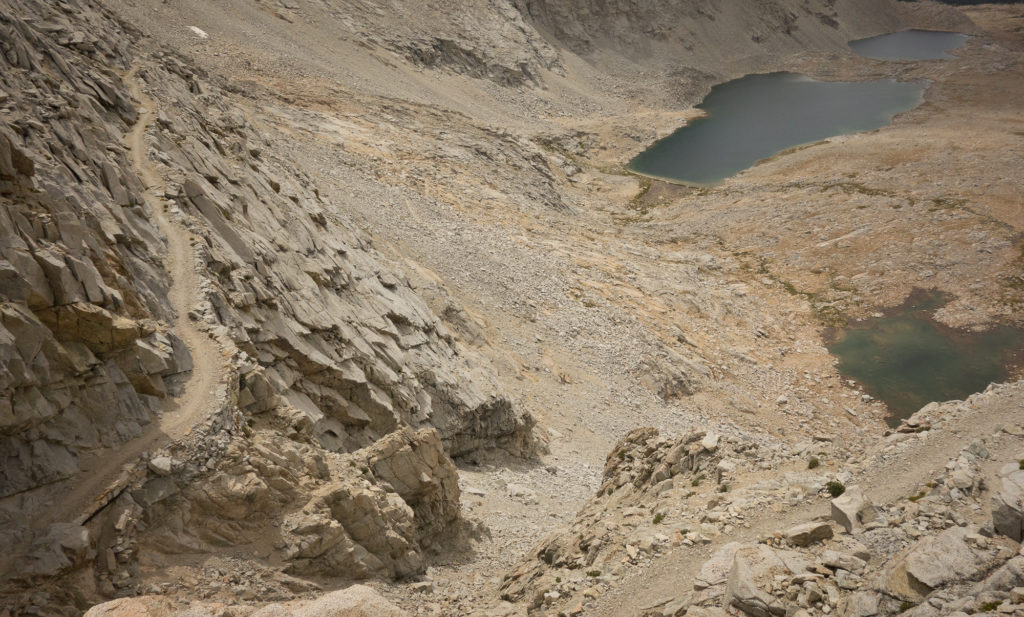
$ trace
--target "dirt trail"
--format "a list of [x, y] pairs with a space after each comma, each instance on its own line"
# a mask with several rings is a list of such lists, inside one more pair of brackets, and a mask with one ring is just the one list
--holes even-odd
[[[593, 614], [598, 617], [629, 617], [642, 614], [643, 609], [660, 600], [678, 598], [691, 590], [693, 580], [706, 560], [726, 542], [755, 542], [761, 537], [816, 518], [830, 515], [829, 499], [819, 497], [779, 513], [767, 511], [747, 521], [750, 526], [720, 537], [706, 547], [681, 547], [673, 550], [654, 562], [650, 567], [625, 580], [620, 586], [602, 599]], [[1020, 408], [1011, 400], [1004, 398], [981, 413], [976, 409], [958, 414], [943, 428], [922, 439], [915, 440], [885, 463], [856, 474], [854, 484], [858, 484], [877, 505], [887, 504], [909, 496], [953, 458], [976, 438], [988, 437], [999, 432], [1007, 424], [1020, 422]], [[984, 471], [989, 478], [1006, 462], [1015, 458], [1024, 448], [1024, 438], [1005, 435], [987, 446], [991, 457], [983, 463]], [[990, 515], [986, 506], [978, 514], [977, 523]], [[988, 497], [982, 497], [982, 503], [987, 505]]]
[[103, 505], [124, 466], [137, 460], [143, 453], [187, 435], [196, 424], [213, 412], [217, 404], [216, 388], [225, 378], [227, 368], [223, 353], [217, 344], [189, 320], [188, 313], [198, 294], [199, 277], [195, 270], [195, 259], [188, 232], [168, 220], [158, 197], [163, 188], [163, 179], [148, 158], [148, 149], [145, 138], [147, 129], [155, 118], [156, 103], [143, 92], [133, 69], [123, 76], [132, 94], [141, 104], [138, 121], [125, 138], [133, 169], [142, 180], [145, 188], [143, 197], [161, 230], [168, 240], [168, 251], [164, 262], [172, 281], [168, 296], [176, 317], [173, 323], [173, 332], [188, 346], [193, 362], [193, 370], [179, 397], [164, 399], [161, 418], [150, 425], [141, 436], [113, 450], [83, 461], [82, 471], [70, 490], [44, 514], [35, 518], [34, 530], [56, 522], [84, 521]]

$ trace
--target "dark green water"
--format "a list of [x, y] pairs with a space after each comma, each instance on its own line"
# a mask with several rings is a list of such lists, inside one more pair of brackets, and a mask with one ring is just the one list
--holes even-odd
[[640, 174], [689, 184], [708, 185], [716, 183], [785, 149], [838, 135], [875, 129], [889, 124], [896, 114], [912, 109], [922, 102], [925, 83], [882, 80], [859, 82], [821, 82], [795, 73], [777, 73], [751, 75], [715, 86], [699, 107], [707, 113], [654, 145], [630, 161], [629, 169]]
[[948, 59], [954, 57], [946, 52], [961, 46], [968, 39], [968, 35], [952, 32], [917, 30], [909, 30], [901, 32], [857, 40], [849, 43], [850, 48], [856, 53], [873, 59], [894, 60]]
[[990, 383], [1004, 381], [1009, 377], [1009, 366], [1019, 364], [1024, 348], [1024, 330], [1005, 326], [978, 333], [959, 330], [944, 326], [931, 319], [933, 312], [948, 300], [944, 295], [934, 292], [916, 291], [906, 304], [883, 317], [854, 323], [832, 334], [833, 341], [827, 348], [840, 359], [839, 370], [842, 375], [859, 381], [868, 393], [886, 403], [892, 414], [888, 420], [892, 427], [930, 402], [960, 399], [985, 389]]

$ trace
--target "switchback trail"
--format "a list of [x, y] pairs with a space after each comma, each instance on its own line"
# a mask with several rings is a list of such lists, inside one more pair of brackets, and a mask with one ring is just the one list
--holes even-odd
[[156, 115], [156, 104], [141, 88], [133, 68], [122, 78], [140, 105], [138, 121], [124, 139], [129, 148], [132, 167], [144, 184], [143, 200], [169, 243], [165, 266], [172, 280], [168, 295], [175, 317], [172, 330], [188, 347], [194, 367], [179, 397], [164, 399], [161, 418], [147, 427], [143, 434], [131, 441], [100, 455], [86, 459], [77, 478], [71, 479], [71, 488], [57, 503], [35, 518], [34, 529], [38, 530], [57, 522], [83, 521], [102, 506], [124, 465], [134, 462], [145, 452], [186, 436], [194, 426], [213, 412], [218, 404], [216, 390], [224, 380], [227, 370], [223, 352], [214, 340], [197, 328], [188, 318], [188, 313], [198, 295], [200, 278], [195, 269], [195, 257], [188, 232], [168, 220], [159, 198], [164, 186], [163, 179], [148, 157], [146, 132]]

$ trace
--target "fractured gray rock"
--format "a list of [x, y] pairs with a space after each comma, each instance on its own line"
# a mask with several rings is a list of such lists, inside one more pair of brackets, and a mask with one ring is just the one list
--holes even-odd
[[967, 541], [967, 536], [977, 532], [972, 528], [952, 527], [933, 537], [927, 537], [905, 550], [883, 573], [885, 590], [896, 597], [918, 603], [933, 590], [955, 582], [975, 580], [988, 571], [993, 564], [991, 556]]
[[1024, 538], [1024, 472], [1017, 463], [1009, 463], [1000, 470], [1000, 491], [992, 496], [992, 510], [993, 526], [997, 532], [1019, 542]]
[[780, 617], [786, 614], [786, 607], [772, 595], [760, 589], [756, 580], [755, 568], [746, 552], [750, 549], [740, 549], [736, 554], [727, 580], [724, 603], [727, 606], [733, 606], [742, 611], [755, 617]]
[[876, 508], [858, 486], [851, 486], [841, 495], [831, 501], [831, 515], [834, 520], [844, 527], [848, 533], [857, 533], [862, 530], [865, 524], [878, 520], [881, 515], [880, 511]]
[[858, 591], [843, 599], [838, 608], [838, 615], [841, 617], [872, 617], [879, 613], [879, 595], [869, 591]]
[[812, 522], [799, 525], [786, 530], [783, 535], [793, 546], [805, 547], [824, 540], [833, 537], [833, 532], [831, 524], [827, 522]]

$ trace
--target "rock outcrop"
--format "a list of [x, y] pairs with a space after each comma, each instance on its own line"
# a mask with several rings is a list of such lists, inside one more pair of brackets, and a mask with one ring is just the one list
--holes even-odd
[[1024, 456], [1016, 463], [1009, 463], [1001, 469], [997, 488], [998, 492], [992, 496], [991, 504], [993, 515], [994, 530], [1019, 542], [1023, 540], [1022, 533], [1024, 529]]
[[[257, 540], [272, 524], [284, 525], [279, 553], [293, 571], [342, 573], [351, 578], [410, 575], [424, 571], [423, 550], [458, 526], [460, 500], [452, 457], [497, 448], [519, 456], [533, 453], [532, 418], [504, 394], [486, 358], [464, 347], [416, 293], [407, 279], [350, 220], [344, 205], [323, 198], [311, 178], [280, 152], [211, 76], [176, 54], [138, 55], [138, 34], [96, 0], [54, 3], [4, 0], [0, 4], [0, 371], [0, 538], [11, 547], [0, 568], [18, 590], [51, 576], [91, 567], [104, 594], [127, 593], [138, 578], [138, 547], [159, 552], [206, 551]], [[179, 393], [194, 365], [188, 348], [175, 333], [165, 242], [153, 208], [159, 208], [196, 252], [197, 298], [183, 312], [214, 338], [229, 367], [216, 391], [218, 404], [181, 443], [168, 443], [154, 427], [162, 415], [176, 413]], [[141, 116], [126, 79], [139, 82], [159, 105], [144, 148], [162, 178], [162, 193], [149, 201], [123, 140]], [[76, 481], [83, 459], [101, 461], [124, 450], [144, 455], [127, 459], [115, 486], [83, 497], [88, 511], [68, 512], [52, 507]], [[47, 527], [28, 514], [44, 511], [58, 524]]]
[[[580, 590], [579, 577], [596, 582], [603, 581], [620, 563], [643, 564], [674, 546], [706, 543], [721, 533], [722, 526], [735, 510], [728, 495], [730, 481], [749, 461], [770, 461], [774, 454], [771, 448], [737, 437], [725, 437], [708, 431], [694, 431], [676, 439], [663, 437], [654, 428], [639, 428], [628, 433], [608, 456], [601, 485], [596, 494], [580, 511], [571, 525], [550, 535], [515, 569], [505, 576], [501, 589], [503, 598], [512, 601], [525, 600], [533, 609]], [[734, 553], [730, 552], [721, 558], [726, 570], [714, 566], [698, 578], [703, 588], [714, 587], [721, 593]]]
[[457, 533], [460, 516], [457, 472], [434, 429], [412, 430], [406, 427], [384, 437], [374, 445], [347, 455], [322, 454], [317, 447], [257, 431], [251, 441], [243, 437], [227, 444], [223, 463], [205, 473], [185, 469], [171, 477], [151, 473], [149, 480], [114, 506], [139, 515], [131, 515], [118, 543], [155, 553], [216, 552], [217, 547], [258, 544], [269, 535], [277, 538], [270, 552], [287, 565], [287, 571], [303, 575], [342, 574], [344, 578], [406, 577], [424, 572], [426, 549]]
[[131, 36], [113, 21], [103, 17], [103, 36], [95, 37], [75, 13], [103, 15], [92, 3], [72, 2], [65, 13], [43, 3], [8, 1], [0, 9], [0, 87], [4, 120], [0, 134], [0, 498], [65, 479], [78, 471], [82, 455], [114, 447], [140, 434], [191, 364], [188, 351], [168, 328], [167, 275], [161, 264], [162, 239], [139, 195], [141, 188], [131, 169], [120, 139], [137, 115], [115, 71], [124, 69], [130, 60], [125, 44]]
[[453, 457], [478, 449], [500, 447], [518, 453], [529, 453], [532, 419], [512, 404], [491, 375], [486, 360], [463, 347], [414, 292], [405, 276], [393, 272], [364, 236], [344, 217], [344, 206], [323, 200], [311, 178], [286, 160], [262, 151], [263, 138], [241, 108], [229, 105], [224, 97], [193, 97], [192, 90], [214, 92], [217, 86], [173, 56], [164, 56], [155, 68], [140, 72], [158, 99], [178, 103], [163, 109], [151, 144], [166, 182], [166, 207], [204, 238], [203, 262], [211, 277], [205, 304], [198, 309], [203, 320], [222, 326], [244, 356], [238, 406], [250, 414], [283, 404], [296, 411], [296, 422], [309, 423], [324, 449], [347, 452], [365, 446], [402, 425], [436, 427]]

